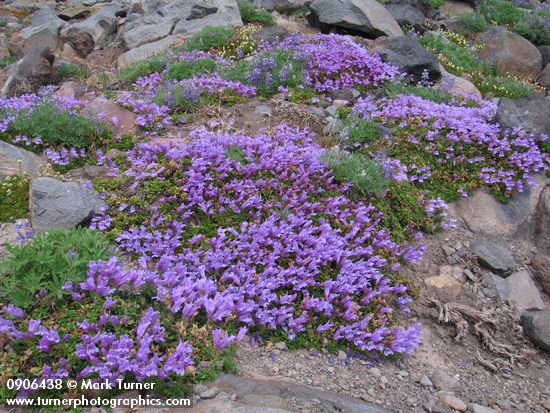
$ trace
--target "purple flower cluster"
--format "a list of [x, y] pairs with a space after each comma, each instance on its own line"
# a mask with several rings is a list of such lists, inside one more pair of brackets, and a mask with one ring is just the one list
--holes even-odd
[[[136, 207], [134, 214], [149, 214], [142, 226], [129, 228], [117, 237], [117, 242], [124, 251], [158, 262], [155, 273], [147, 276], [157, 287], [157, 299], [168, 304], [172, 313], [190, 321], [202, 311], [212, 323], [235, 321], [252, 332], [281, 329], [291, 338], [302, 332], [311, 331], [364, 351], [376, 350], [389, 354], [411, 350], [418, 342], [418, 325], [404, 329], [393, 326], [398, 309], [406, 311], [408, 296], [405, 286], [393, 283], [390, 274], [398, 269], [403, 262], [420, 258], [421, 249], [396, 244], [379, 226], [380, 213], [371, 206], [352, 201], [345, 196], [345, 187], [334, 183], [325, 163], [318, 159], [323, 150], [313, 144], [307, 132], [281, 127], [273, 137], [262, 135], [254, 137], [216, 133], [201, 129], [191, 134], [191, 144], [143, 144], [130, 153], [131, 167], [124, 173], [135, 182], [125, 190], [137, 194], [152, 181], [171, 181], [179, 190], [159, 195], [145, 210]], [[211, 235], [200, 221], [221, 221], [224, 217], [231, 217]], [[234, 339], [218, 331], [214, 337], [217, 346], [222, 347]], [[116, 224], [118, 214], [133, 216], [125, 207], [122, 212], [117, 208], [108, 211]], [[236, 148], [242, 152], [242, 163], [227, 154]], [[176, 206], [170, 213], [163, 213], [166, 204]], [[190, 232], [195, 234], [191, 239], [185, 235]], [[123, 272], [120, 277], [131, 276]], [[403, 336], [409, 337], [405, 345]]]
[[[550, 170], [550, 157], [540, 149], [539, 144], [546, 136], [535, 137], [520, 129], [510, 130], [502, 130], [498, 124], [492, 123], [496, 108], [491, 101], [477, 101], [475, 105], [466, 102], [436, 103], [416, 96], [402, 95], [392, 99], [388, 98], [376, 99], [372, 97], [360, 98], [352, 114], [366, 119], [380, 122], [386, 126], [404, 131], [400, 145], [407, 145], [434, 157], [439, 165], [445, 165], [466, 171], [479, 170], [477, 177], [481, 183], [492, 185], [501, 185], [507, 193], [523, 191], [525, 182], [531, 185], [533, 174]], [[434, 172], [430, 166], [409, 160], [406, 165], [409, 181], [423, 182], [431, 179]], [[392, 138], [391, 146], [396, 147], [396, 138]], [[408, 155], [408, 151], [403, 150], [401, 155]]]

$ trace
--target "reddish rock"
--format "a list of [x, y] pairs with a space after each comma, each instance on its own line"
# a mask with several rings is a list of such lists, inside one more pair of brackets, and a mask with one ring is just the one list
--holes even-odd
[[542, 69], [542, 56], [538, 49], [526, 39], [514, 33], [504, 30], [500, 31], [496, 31], [489, 35], [484, 47], [480, 52], [481, 59], [493, 65], [499, 73], [508, 73], [526, 79], [535, 80]]
[[81, 98], [86, 92], [86, 86], [74, 81], [67, 81], [60, 85], [59, 89], [55, 93], [56, 96], [60, 97], [77, 98]]
[[533, 270], [533, 274], [536, 279], [540, 284], [544, 292], [550, 295], [550, 257], [539, 253], [532, 259], [531, 266]]
[[86, 65], [91, 69], [100, 69], [109, 70], [113, 69], [116, 65], [117, 60], [124, 50], [117, 48], [107, 48], [105, 49], [92, 51], [86, 58]]
[[106, 122], [109, 124], [116, 133], [125, 134], [133, 134], [137, 132], [137, 128], [136, 121], [137, 115], [113, 102], [101, 97], [99, 97], [92, 101], [89, 106], [89, 110], [91, 114], [98, 115]]

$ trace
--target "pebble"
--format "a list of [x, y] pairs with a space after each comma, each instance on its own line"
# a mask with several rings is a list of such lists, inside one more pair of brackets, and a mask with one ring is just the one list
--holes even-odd
[[433, 385], [432, 381], [425, 375], [422, 375], [419, 382], [420, 382], [421, 385], [425, 387], [432, 387]]
[[483, 406], [478, 404], [473, 403], [470, 405], [470, 409], [471, 409], [473, 413], [498, 413], [497, 411], [491, 408]]
[[542, 401], [541, 406], [547, 410], [550, 411], [550, 399], [549, 399]]
[[434, 385], [438, 390], [455, 391], [460, 390], [461, 386], [460, 382], [456, 378], [452, 377], [443, 371], [442, 370], [438, 370], [431, 375], [430, 379]]
[[447, 245], [444, 245], [442, 248], [444, 252], [447, 256], [450, 256], [454, 254], [455, 253], [455, 249]]
[[200, 398], [203, 399], [212, 399], [216, 397], [219, 393], [219, 389], [215, 387], [212, 387], [205, 391], [200, 393]]
[[274, 345], [276, 349], [284, 351], [288, 349], [286, 343], [284, 342], [278, 342]]
[[384, 385], [388, 383], [388, 379], [384, 376], [381, 376], [380, 379], [380, 383], [384, 384]]
[[379, 377], [381, 376], [381, 372], [379, 368], [375, 367], [373, 367], [369, 370], [369, 374], [375, 377]]
[[440, 394], [439, 397], [440, 401], [448, 406], [453, 409], [459, 411], [464, 412], [468, 410], [468, 407], [465, 402], [455, 396], [448, 394]]

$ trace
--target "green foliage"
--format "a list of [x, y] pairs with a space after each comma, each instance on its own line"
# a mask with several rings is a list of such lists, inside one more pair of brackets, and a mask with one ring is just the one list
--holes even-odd
[[381, 127], [379, 123], [371, 120], [367, 120], [359, 118], [354, 120], [352, 125], [347, 128], [347, 140], [352, 144], [358, 143], [361, 144], [370, 144], [382, 138]]
[[18, 247], [7, 247], [11, 255], [0, 261], [0, 296], [3, 302], [10, 303], [23, 308], [28, 308], [34, 304], [38, 292], [43, 291], [47, 300], [52, 306], [68, 292], [62, 288], [66, 281], [74, 282], [83, 281], [90, 261], [108, 259], [111, 255], [107, 238], [101, 232], [78, 228], [72, 230], [56, 229], [32, 238], [30, 242]]
[[268, 25], [275, 25], [276, 23], [275, 18], [268, 12], [263, 9], [256, 6], [247, 0], [240, 0], [238, 4], [242, 20], [246, 23], [258, 23]]
[[59, 75], [64, 78], [70, 78], [85, 79], [90, 75], [90, 71], [87, 67], [71, 63], [63, 63], [56, 67], [56, 70]]
[[531, 14], [526, 16], [514, 24], [512, 30], [518, 34], [526, 38], [536, 44], [541, 45], [550, 44], [550, 10], [538, 9]]
[[406, 84], [402, 82], [391, 82], [387, 84], [386, 91], [390, 97], [395, 97], [399, 95], [415, 95], [437, 103], [447, 103], [453, 99], [453, 95], [442, 90], [436, 88], [417, 85]]
[[220, 48], [228, 42], [235, 32], [234, 27], [220, 26], [207, 26], [193, 36], [184, 44], [183, 49], [185, 51], [191, 51], [196, 50], [207, 51], [213, 48]]
[[305, 17], [309, 11], [309, 7], [306, 5], [302, 5], [297, 8], [292, 10], [285, 11], [285, 15], [286, 14], [293, 18], [297, 19], [303, 17]]
[[442, 7], [445, 1], [446, 0], [427, 0], [428, 6], [434, 9], [438, 9]]
[[433, 51], [438, 57], [441, 64], [451, 73], [458, 76], [464, 76], [464, 73], [468, 74], [469, 79], [478, 89], [481, 93], [485, 93], [500, 97], [507, 97], [515, 99], [530, 96], [533, 92], [532, 86], [527, 82], [508, 75], [503, 75], [497, 74], [494, 68], [489, 64], [480, 59], [476, 49], [478, 45], [469, 45], [463, 37], [459, 35], [446, 33], [447, 38], [442, 34], [430, 33], [419, 38], [421, 44], [428, 49]]
[[384, 175], [382, 167], [375, 161], [367, 158], [360, 154], [356, 153], [352, 154], [337, 150], [333, 150], [328, 152], [323, 158], [332, 170], [335, 180], [341, 182], [348, 182], [352, 184], [355, 189], [364, 195], [373, 194], [381, 195], [386, 189], [387, 184]]
[[487, 22], [484, 17], [484, 16], [477, 13], [462, 13], [458, 16], [462, 22], [466, 25], [469, 32], [481, 32], [486, 31], [488, 26]]
[[505, 0], [481, 0], [478, 5], [478, 10], [480, 14], [484, 15], [488, 22], [499, 25], [512, 25], [524, 17], [524, 12], [519, 9], [513, 2]]
[[0, 57], [0, 69], [2, 69], [16, 62], [17, 59], [13, 56], [9, 55], [8, 56], [4, 56]]
[[120, 73], [121, 78], [126, 81], [134, 83], [138, 78], [149, 75], [155, 72], [162, 72], [166, 65], [162, 58], [158, 56], [153, 58], [139, 62], [122, 69]]
[[165, 78], [179, 80], [187, 79], [199, 74], [205, 74], [214, 72], [218, 66], [214, 59], [204, 59], [184, 60], [176, 62], [168, 66], [165, 76]]
[[29, 179], [22, 175], [14, 175], [4, 178], [6, 179], [0, 181], [0, 222], [11, 222], [19, 218], [23, 218], [27, 216], [29, 208]]
[[46, 101], [35, 107], [32, 111], [24, 110], [19, 113], [17, 117], [10, 125], [8, 131], [9, 135], [39, 136], [44, 144], [49, 145], [66, 145], [67, 147], [86, 148], [98, 143], [105, 138], [111, 133], [100, 124], [76, 114], [61, 110], [52, 101]]

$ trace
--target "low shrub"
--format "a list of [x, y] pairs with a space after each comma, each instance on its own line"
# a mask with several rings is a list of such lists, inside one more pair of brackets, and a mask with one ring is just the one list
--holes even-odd
[[69, 292], [64, 289], [65, 282], [79, 282], [84, 281], [89, 261], [108, 259], [112, 254], [107, 237], [103, 234], [95, 231], [79, 228], [72, 230], [58, 229], [33, 237], [31, 241], [17, 247], [6, 247], [11, 255], [0, 261], [0, 296], [5, 304], [11, 303], [16, 306], [26, 309], [36, 305], [42, 300], [52, 307]]
[[119, 75], [126, 81], [134, 83], [138, 78], [142, 77], [147, 76], [155, 72], [161, 73], [166, 67], [166, 62], [162, 59], [164, 58], [159, 56], [139, 62], [122, 69]]
[[236, 30], [232, 27], [222, 26], [206, 26], [186, 41], [182, 48], [183, 50], [188, 52], [196, 50], [205, 52], [211, 49], [217, 49], [223, 47], [231, 38], [234, 34]]
[[180, 60], [169, 65], [164, 76], [167, 79], [181, 80], [190, 78], [196, 75], [205, 74], [209, 74], [213, 72], [217, 69], [217, 63], [214, 59], [202, 58], [197, 59], [187, 60]]
[[488, 24], [483, 15], [477, 14], [479, 13], [462, 13], [458, 16], [462, 22], [466, 25], [468, 31], [472, 33], [483, 32], [487, 30]]
[[322, 157], [328, 164], [331, 169], [335, 179], [338, 182], [348, 183], [352, 184], [353, 188], [363, 195], [367, 195], [372, 194], [379, 195], [383, 194], [386, 189], [386, 182], [383, 169], [376, 161], [367, 158], [362, 155], [354, 153], [353, 154], [337, 150], [332, 150]]
[[[29, 210], [29, 179], [23, 175], [13, 175], [0, 180], [0, 223], [11, 222], [17, 219], [27, 217]], [[2, 168], [0, 165], [0, 171]]]
[[239, 0], [238, 4], [242, 20], [246, 23], [258, 23], [271, 26], [276, 24], [275, 18], [268, 12], [261, 8], [256, 6], [248, 0]]
[[90, 74], [89, 69], [85, 66], [83, 66], [71, 63], [63, 63], [55, 67], [55, 69], [60, 76], [64, 78], [72, 78], [83, 79], [87, 78]]

